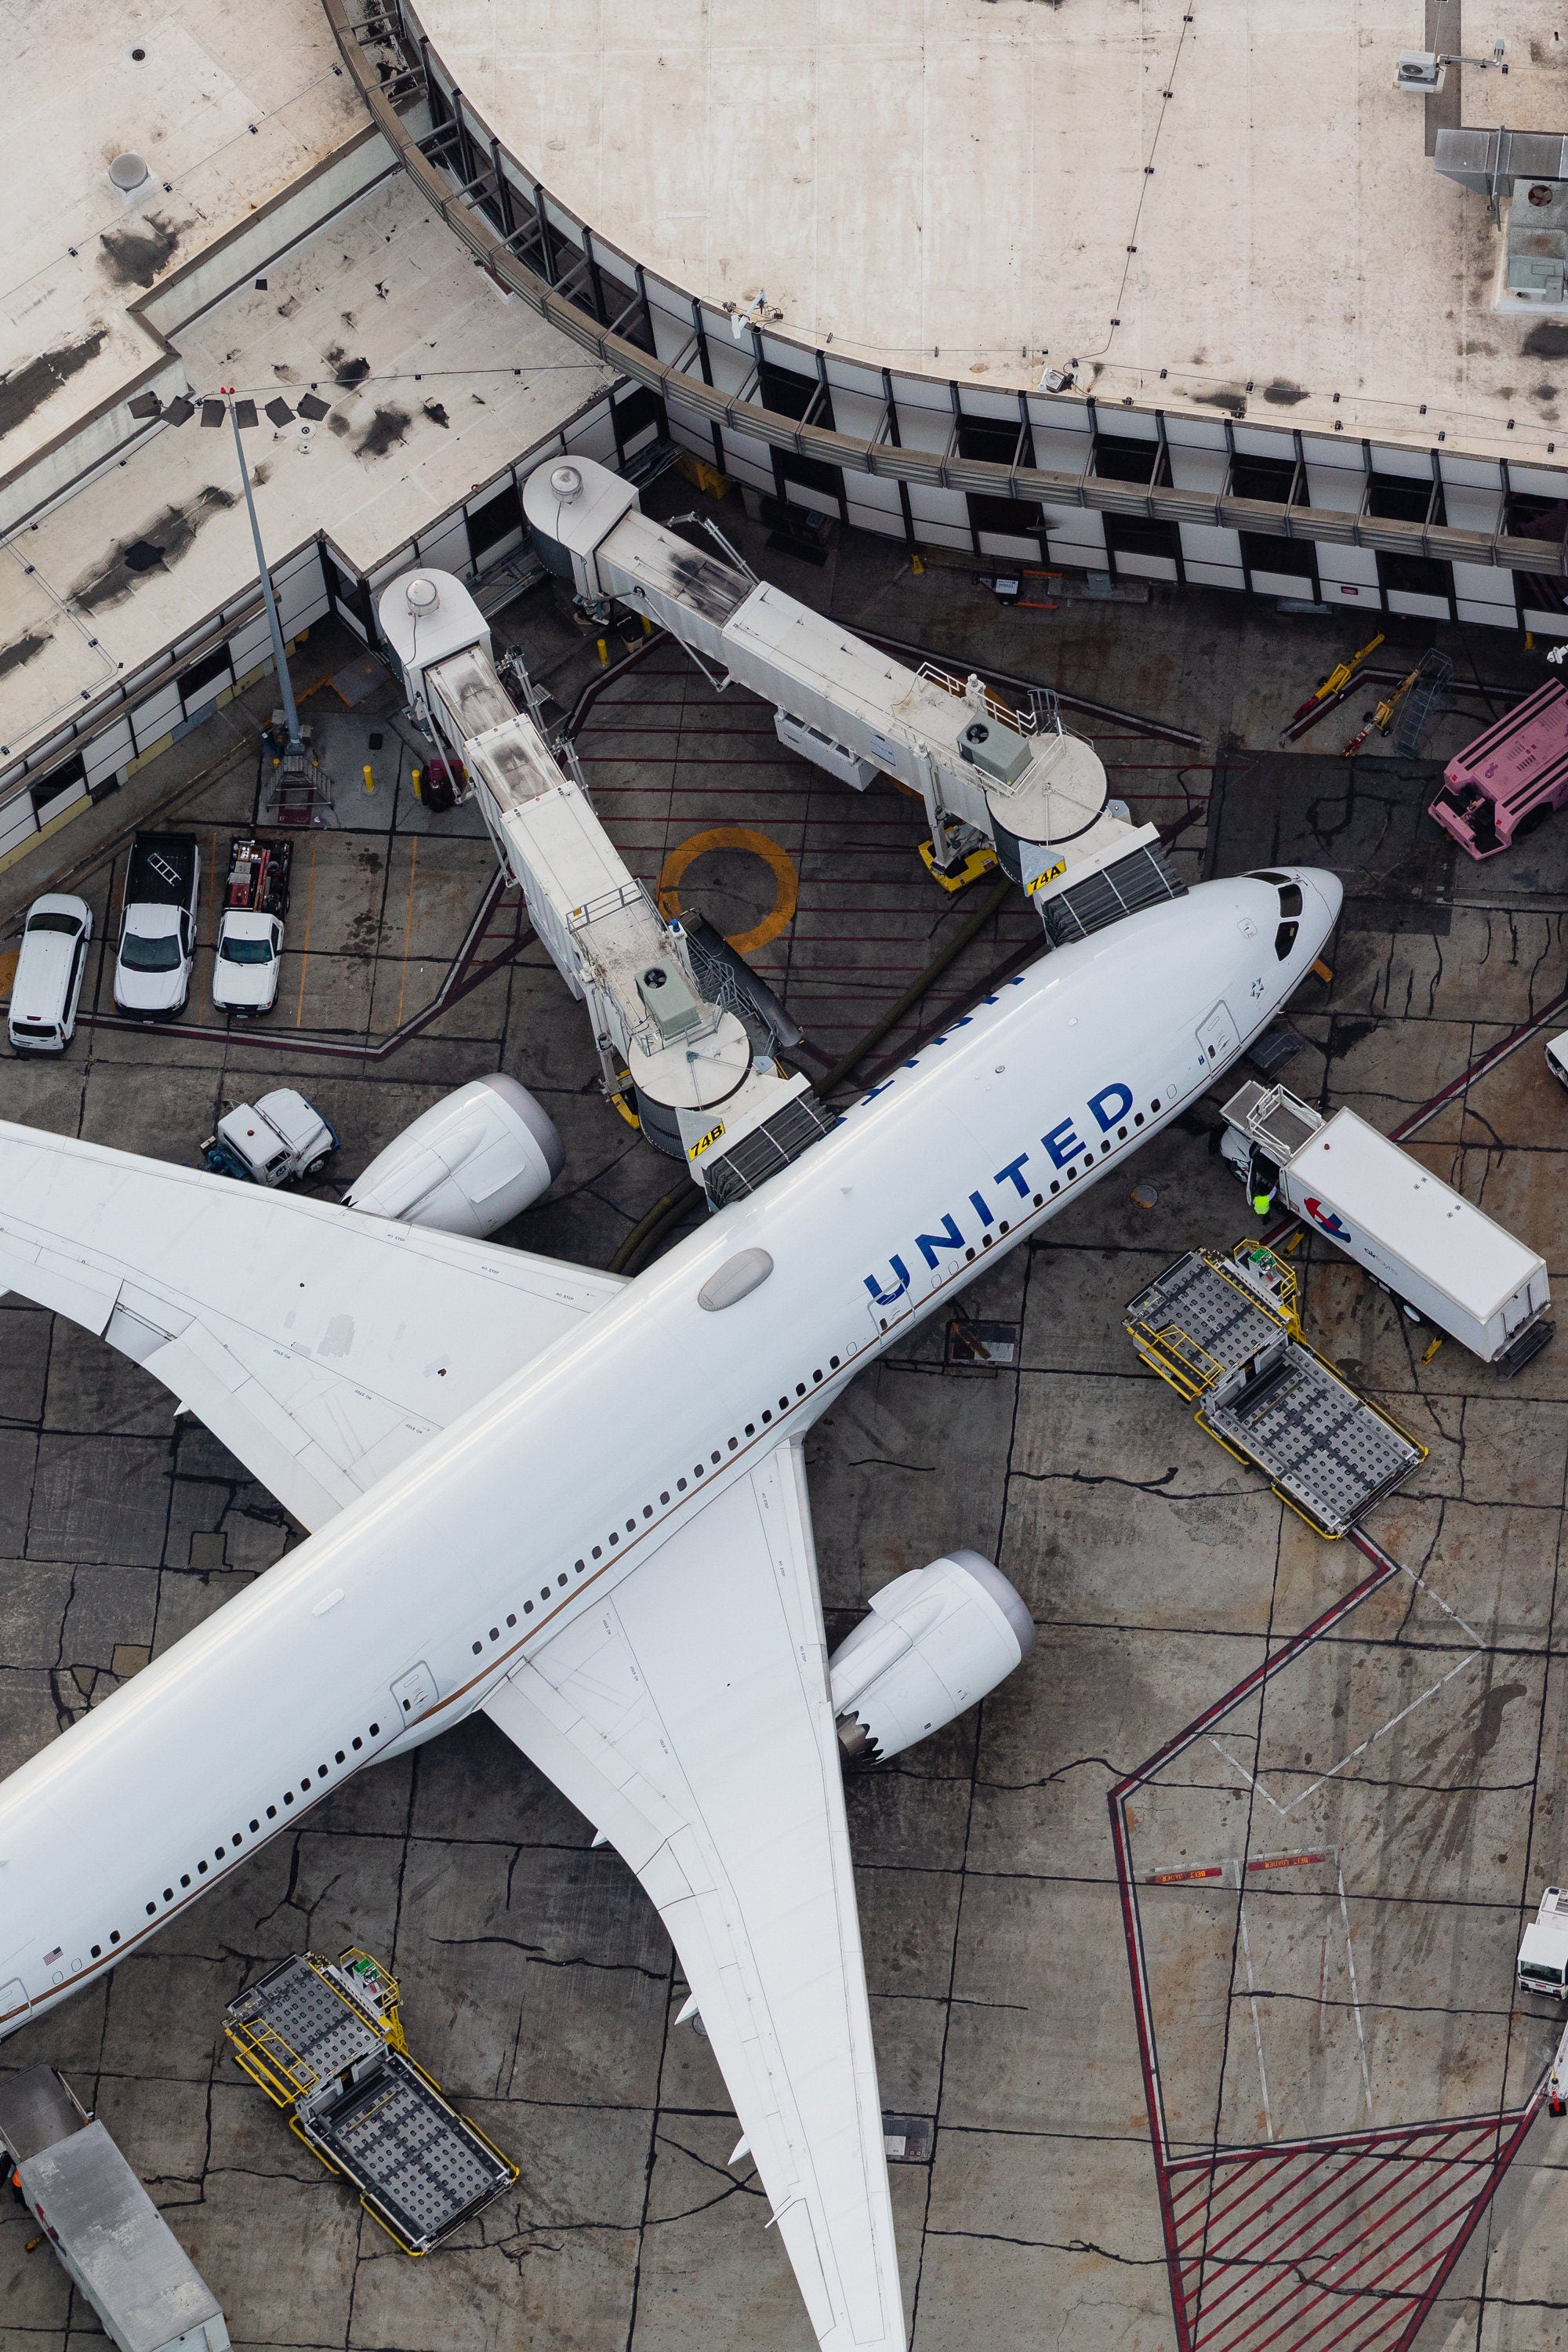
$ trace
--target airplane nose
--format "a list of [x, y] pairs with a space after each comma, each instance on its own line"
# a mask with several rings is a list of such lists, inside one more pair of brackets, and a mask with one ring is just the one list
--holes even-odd
[[1331, 872], [1321, 869], [1300, 869], [1297, 877], [1302, 886], [1310, 890], [1321, 901], [1327, 919], [1325, 940], [1339, 919], [1343, 900], [1343, 887], [1338, 877]]

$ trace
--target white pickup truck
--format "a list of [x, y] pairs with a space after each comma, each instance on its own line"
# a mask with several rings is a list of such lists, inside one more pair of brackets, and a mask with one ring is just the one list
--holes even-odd
[[132, 844], [122, 903], [121, 925], [113, 981], [113, 998], [121, 1011], [152, 1019], [173, 1019], [186, 1003], [194, 962], [201, 856], [193, 835], [139, 834]]
[[293, 849], [291, 842], [240, 835], [230, 842], [228, 875], [214, 961], [213, 999], [217, 1009], [245, 1017], [268, 1012], [277, 1001]]

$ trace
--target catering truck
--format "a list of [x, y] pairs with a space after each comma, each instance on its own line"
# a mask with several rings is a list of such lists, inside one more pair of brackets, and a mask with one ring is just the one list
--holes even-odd
[[1551, 1300], [1543, 1260], [1354, 1112], [1344, 1108], [1327, 1119], [1284, 1088], [1248, 1081], [1226, 1103], [1220, 1153], [1241, 1177], [1259, 1215], [1279, 1202], [1361, 1265], [1413, 1319], [1457, 1339], [1509, 1377], [1547, 1345], [1555, 1326], [1544, 1318]]
[[230, 2339], [220, 2306], [101, 2123], [90, 2117], [54, 2068], [37, 2064], [0, 2078], [0, 2141], [13, 2189], [119, 2352], [228, 2352]]

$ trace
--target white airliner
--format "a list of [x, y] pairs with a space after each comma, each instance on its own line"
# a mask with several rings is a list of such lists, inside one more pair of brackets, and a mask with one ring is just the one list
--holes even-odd
[[906, 2344], [840, 1770], [840, 1745], [886, 1754], [953, 1717], [1016, 1664], [1033, 1631], [998, 1572], [963, 1554], [898, 1580], [828, 1668], [800, 1441], [854, 1375], [1199, 1096], [1290, 997], [1333, 929], [1342, 890], [1328, 874], [1296, 872], [1210, 883], [1043, 958], [875, 1087], [795, 1162], [631, 1281], [0, 1124], [0, 1284], [88, 1327], [159, 1377], [307, 1526], [310, 1538], [0, 1785], [0, 2033], [96, 1979], [365, 1764], [405, 1750], [481, 1707], [620, 1852], [660, 1911], [710, 2040], [819, 2341], [836, 2352]]

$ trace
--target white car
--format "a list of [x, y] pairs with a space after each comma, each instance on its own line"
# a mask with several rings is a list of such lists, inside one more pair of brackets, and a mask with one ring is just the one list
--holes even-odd
[[278, 996], [284, 931], [282, 922], [275, 916], [260, 912], [229, 910], [222, 917], [214, 964], [213, 1000], [216, 1008], [246, 1016], [270, 1011]]
[[1564, 1087], [1568, 1089], [1568, 1032], [1548, 1042], [1544, 1050], [1547, 1066], [1552, 1074]]
[[48, 893], [35, 901], [26, 918], [12, 992], [8, 1020], [9, 1041], [17, 1053], [62, 1052], [72, 1036], [84, 978], [87, 950], [92, 936], [92, 917], [86, 901], [72, 895]]

